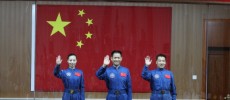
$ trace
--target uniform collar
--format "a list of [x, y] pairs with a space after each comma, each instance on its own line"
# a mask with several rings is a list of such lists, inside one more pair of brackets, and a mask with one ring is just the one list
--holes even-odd
[[68, 67], [68, 69], [73, 70], [77, 69], [76, 68], [76, 65], [75, 68], [72, 68]]
[[115, 69], [119, 69], [120, 67], [120, 65], [118, 66], [113, 65], [113, 66]]
[[164, 68], [157, 68], [158, 71], [164, 71], [166, 69]]

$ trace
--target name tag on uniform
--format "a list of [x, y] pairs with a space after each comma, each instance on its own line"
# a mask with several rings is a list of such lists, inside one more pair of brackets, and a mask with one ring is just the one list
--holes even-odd
[[165, 77], [166, 78], [170, 79], [172, 77], [170, 75], [166, 74]]
[[81, 76], [81, 75], [78, 71], [77, 73], [76, 71], [75, 76]]
[[125, 73], [120, 73], [120, 76], [125, 77], [128, 75]]

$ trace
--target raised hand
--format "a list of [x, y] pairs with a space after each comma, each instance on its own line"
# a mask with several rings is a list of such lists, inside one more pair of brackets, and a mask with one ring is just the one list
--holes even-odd
[[151, 64], [152, 60], [151, 60], [150, 56], [146, 56], [145, 59], [145, 64], [147, 67]]
[[60, 55], [59, 54], [56, 58], [56, 64], [59, 65], [62, 63], [62, 60]]
[[103, 67], [107, 67], [105, 66], [109, 65], [110, 61], [109, 59], [109, 55], [107, 55], [104, 57], [103, 66]]

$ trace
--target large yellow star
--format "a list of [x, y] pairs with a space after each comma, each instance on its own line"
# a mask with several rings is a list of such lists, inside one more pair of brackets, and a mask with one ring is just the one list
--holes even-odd
[[83, 47], [81, 46], [85, 44], [82, 43], [82, 40], [78, 41], [77, 40], [77, 45], [75, 46], [78, 46], [79, 48]]
[[86, 23], [88, 24], [89, 27], [92, 23], [93, 25], [93, 19], [89, 19], [89, 17]]
[[85, 36], [86, 34], [86, 39], [90, 38], [90, 40], [93, 34], [88, 31], [87, 35], [86, 33]]
[[66, 36], [64, 28], [66, 26], [69, 24], [70, 24], [70, 22], [64, 21], [62, 21], [60, 13], [59, 13], [56, 19], [56, 21], [47, 21], [53, 28], [51, 34], [51, 36], [58, 32], [59, 32], [63, 35]]
[[82, 18], [85, 13], [83, 8], [82, 10], [77, 10], [79, 11], [78, 16], [79, 14]]

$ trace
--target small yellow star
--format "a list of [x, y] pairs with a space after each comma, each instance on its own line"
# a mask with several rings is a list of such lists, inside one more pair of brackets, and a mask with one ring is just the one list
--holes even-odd
[[85, 44], [82, 43], [82, 40], [78, 41], [77, 40], [77, 45], [75, 46], [78, 46], [79, 48], [83, 47], [81, 46]]
[[89, 17], [86, 23], [88, 24], [89, 27], [92, 23], [93, 25], [93, 19], [89, 19]]
[[88, 31], [87, 35], [86, 33], [85, 36], [86, 34], [86, 39], [90, 38], [90, 40], [93, 34]]
[[83, 17], [84, 13], [85, 15], [84, 9], [80, 10], [77, 11], [79, 11], [78, 15], [82, 17]]
[[63, 35], [66, 36], [64, 28], [66, 26], [69, 24], [70, 24], [70, 22], [64, 21], [62, 21], [60, 13], [59, 13], [56, 19], [56, 21], [47, 21], [53, 28], [51, 34], [51, 36], [58, 32], [59, 32]]

